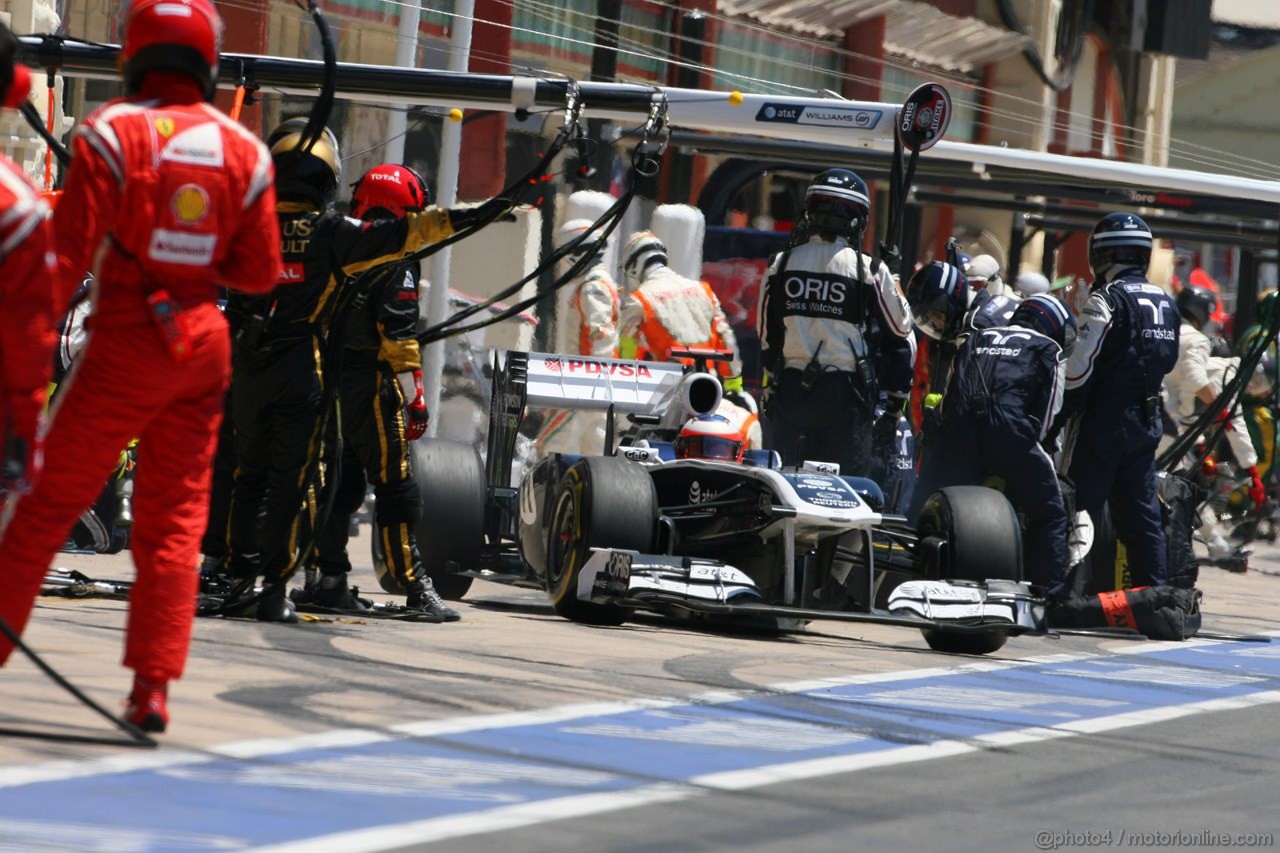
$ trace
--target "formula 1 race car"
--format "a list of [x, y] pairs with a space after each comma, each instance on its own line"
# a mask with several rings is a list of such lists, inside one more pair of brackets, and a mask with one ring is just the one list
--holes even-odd
[[[883, 497], [875, 482], [842, 475], [837, 466], [816, 459], [787, 469], [773, 451], [746, 451], [741, 461], [677, 457], [671, 440], [686, 418], [714, 411], [722, 399], [717, 378], [673, 364], [509, 352], [495, 361], [486, 459], [482, 462], [473, 446], [440, 440], [421, 441], [415, 449], [415, 471], [423, 502], [423, 518], [416, 531], [424, 563], [442, 596], [461, 598], [475, 577], [545, 590], [556, 613], [571, 620], [592, 624], [619, 625], [635, 610], [787, 630], [819, 618], [918, 627], [935, 650], [982, 654], [998, 650], [1008, 637], [1043, 626], [1043, 605], [1022, 578], [1019, 520], [1002, 494], [979, 486], [944, 489], [929, 498], [918, 530], [881, 511]], [[512, 462], [517, 436], [527, 406], [605, 411], [607, 436], [600, 456], [549, 454], [512, 486]], [[400, 592], [375, 547], [375, 567], [384, 590]], [[617, 447], [611, 446], [615, 419], [625, 416], [630, 423]]]

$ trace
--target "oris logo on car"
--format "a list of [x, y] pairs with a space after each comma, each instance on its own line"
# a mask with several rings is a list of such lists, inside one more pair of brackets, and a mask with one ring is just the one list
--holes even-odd
[[593, 376], [606, 375], [623, 378], [633, 377], [652, 378], [652, 372], [644, 364], [624, 363], [604, 363], [587, 359], [571, 358], [547, 358], [542, 361], [546, 372], [573, 375]]
[[629, 581], [632, 563], [632, 558], [630, 554], [622, 553], [611, 553], [602, 571], [597, 574], [592, 585], [592, 595], [608, 597], [625, 595], [629, 588]]

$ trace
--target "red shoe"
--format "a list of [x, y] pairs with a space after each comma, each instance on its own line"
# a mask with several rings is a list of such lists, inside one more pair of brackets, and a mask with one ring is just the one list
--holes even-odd
[[150, 681], [136, 674], [133, 687], [125, 712], [125, 720], [145, 732], [154, 733], [161, 733], [165, 731], [169, 719], [166, 707], [167, 693], [167, 681]]

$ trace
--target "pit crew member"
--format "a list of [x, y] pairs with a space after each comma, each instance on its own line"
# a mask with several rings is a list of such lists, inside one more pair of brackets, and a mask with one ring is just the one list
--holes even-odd
[[1023, 300], [1007, 325], [972, 331], [963, 336], [954, 359], [936, 427], [930, 437], [930, 452], [924, 457], [910, 517], [916, 522], [925, 499], [938, 489], [958, 485], [981, 485], [991, 476], [999, 479], [1011, 504], [1026, 519], [1022, 539], [1026, 579], [1045, 589], [1051, 598], [1065, 595], [1068, 562], [1066, 510], [1053, 461], [1044, 445], [1062, 403], [1067, 354], [1071, 351], [1076, 334], [1074, 319], [1061, 302], [1045, 294]]
[[[423, 568], [414, 532], [422, 511], [420, 494], [414, 476], [409, 446], [426, 432], [429, 417], [423, 397], [421, 358], [417, 336], [420, 330], [418, 262], [391, 263], [362, 273], [355, 285], [363, 292], [341, 323], [342, 357], [339, 390], [344, 440], [341, 474], [331, 516], [317, 532], [319, 583], [314, 596], [319, 605], [341, 609], [361, 609], [346, 584], [351, 565], [347, 553], [350, 517], [363, 502], [367, 482], [373, 485], [375, 498], [374, 535], [379, 537], [391, 571], [407, 592], [408, 606], [434, 622], [457, 621], [461, 616], [441, 601]], [[408, 166], [385, 164], [369, 170], [356, 185], [351, 199], [351, 215], [368, 222], [396, 219], [425, 210], [430, 200], [426, 181]]]
[[[1211, 406], [1221, 392], [1226, 369], [1238, 369], [1238, 359], [1227, 359], [1210, 355], [1212, 343], [1205, 333], [1217, 308], [1217, 296], [1211, 289], [1188, 284], [1177, 293], [1176, 304], [1181, 319], [1178, 360], [1165, 382], [1170, 412], [1182, 424], [1194, 418], [1198, 404]], [[1250, 475], [1249, 495], [1257, 507], [1265, 502], [1266, 492], [1257, 467], [1258, 458], [1242, 412], [1232, 417], [1228, 407], [1218, 417], [1236, 463]], [[1200, 532], [1207, 542], [1211, 559], [1219, 561], [1237, 555], [1210, 511], [1204, 514], [1208, 524]]]
[[[66, 301], [56, 304], [55, 269], [51, 260], [54, 243], [49, 207], [17, 165], [0, 153], [0, 292], [3, 296], [5, 322], [0, 337], [0, 428], [4, 429], [3, 467], [0, 471], [0, 492], [7, 504], [30, 489], [39, 475], [42, 463], [42, 413], [53, 364], [54, 349], [57, 339], [54, 316], [66, 309]], [[25, 65], [14, 64], [19, 42], [7, 28], [0, 24], [0, 106], [13, 110], [28, 98], [31, 77]], [[4, 536], [4, 525], [9, 513], [0, 516], [0, 537]], [[0, 650], [7, 648], [0, 638]]]
[[[864, 180], [848, 169], [830, 169], [816, 176], [806, 190], [804, 218], [792, 238], [792, 245], [772, 262], [761, 291], [759, 318], [768, 398], [764, 413], [773, 430], [772, 442], [788, 465], [808, 459], [839, 463], [844, 474], [866, 476], [871, 470], [873, 444], [891, 445], [897, 433], [897, 423], [910, 392], [914, 350], [910, 307], [886, 265], [877, 266], [858, 249], [869, 218], [869, 192]], [[887, 400], [882, 416], [874, 417], [883, 390]]]
[[1125, 545], [1135, 585], [1160, 586], [1167, 581], [1165, 538], [1156, 490], [1155, 452], [1162, 434], [1161, 383], [1178, 361], [1179, 327], [1177, 308], [1168, 294], [1145, 279], [1153, 245], [1151, 232], [1142, 218], [1126, 213], [1110, 213], [1098, 221], [1089, 239], [1089, 259], [1095, 278], [1079, 322], [1078, 342], [1068, 361], [1063, 415], [1070, 418], [1062, 463], [1076, 489], [1077, 510], [1087, 511], [1096, 526], [1104, 505], [1108, 505], [1119, 540]]
[[[560, 274], [564, 275], [586, 255], [591, 258], [583, 272], [558, 290], [555, 315], [555, 352], [603, 358], [617, 357], [619, 347], [619, 332], [620, 297], [605, 260], [606, 242], [601, 229], [592, 230], [593, 221], [586, 219], [576, 219], [566, 222], [557, 233], [555, 243], [559, 249], [580, 238], [582, 242], [560, 262]], [[598, 412], [563, 409], [551, 411], [537, 439], [538, 456], [553, 452], [579, 454], [599, 454], [604, 448], [606, 414]]]
[[[434, 207], [397, 219], [369, 222], [346, 218], [331, 207], [339, 182], [340, 159], [336, 138], [327, 128], [308, 150], [303, 119], [289, 119], [267, 138], [277, 171], [278, 215], [284, 261], [278, 287], [270, 295], [256, 299], [233, 295], [226, 306], [235, 337], [232, 391], [238, 465], [230, 511], [228, 572], [244, 590], [260, 575], [265, 587], [256, 612], [260, 620], [293, 622], [297, 617], [284, 592], [301, 550], [301, 509], [317, 447], [323, 388], [321, 347], [338, 301], [353, 276], [400, 259], [493, 212], [493, 206], [509, 207], [507, 200], [495, 199], [477, 208], [447, 210]], [[423, 605], [437, 611], [445, 606], [429, 587], [421, 589]]]
[[[47, 467], [36, 489], [21, 501], [0, 550], [7, 583], [0, 590], [0, 615], [19, 631], [24, 627], [44, 572], [78, 514], [94, 498], [127, 442], [140, 438], [132, 546], [138, 576], [131, 593], [124, 661], [136, 674], [125, 717], [147, 731], [165, 730], [167, 684], [184, 673], [196, 600], [199, 542], [206, 520], [210, 468], [229, 371], [227, 326], [216, 303], [219, 283], [251, 292], [270, 291], [280, 267], [272, 162], [263, 144], [212, 106], [222, 23], [210, 0], [136, 0], [124, 14], [121, 57], [126, 96], [108, 103], [86, 118], [73, 136], [73, 160], [54, 221], [63, 305], [90, 268], [95, 278], [96, 301], [91, 337], [55, 414], [45, 447]], [[7, 658], [11, 646], [0, 641], [0, 660]]]
[[645, 231], [635, 234], [623, 250], [623, 268], [628, 295], [621, 308], [619, 350], [620, 357], [672, 361], [672, 349], [682, 348], [724, 350], [732, 353], [731, 362], [718, 362], [716, 368], [726, 392], [742, 390], [741, 363], [735, 336], [715, 294], [708, 283], [684, 277], [669, 267], [669, 256], [665, 244], [654, 233]]

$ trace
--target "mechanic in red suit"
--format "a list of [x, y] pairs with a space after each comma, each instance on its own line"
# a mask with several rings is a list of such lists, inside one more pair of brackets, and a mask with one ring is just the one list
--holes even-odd
[[[92, 501], [122, 448], [134, 437], [140, 438], [132, 548], [136, 564], [123, 665], [136, 670], [125, 718], [147, 731], [165, 730], [167, 683], [183, 675], [196, 603], [200, 538], [206, 521], [211, 465], [229, 374], [229, 333], [216, 301], [220, 284], [255, 293], [274, 288], [281, 263], [271, 155], [260, 141], [212, 106], [222, 22], [210, 0], [136, 0], [125, 14], [121, 60], [127, 96], [97, 109], [74, 134], [73, 160], [54, 221], [64, 302], [90, 267], [95, 275], [96, 304], [86, 349], [54, 414], [45, 447], [46, 471], [31, 494], [21, 499], [0, 551], [0, 616], [19, 631], [25, 626], [45, 571], [79, 513]], [[0, 641], [0, 664], [11, 654], [10, 644]]]
[[[6, 510], [12, 502], [8, 499], [26, 492], [38, 475], [41, 461], [40, 428], [57, 336], [54, 331], [53, 238], [49, 207], [16, 165], [0, 153], [0, 302], [5, 322], [0, 327], [0, 428], [3, 432], [3, 466], [0, 470], [0, 492], [5, 496]], [[26, 100], [30, 87], [28, 68], [13, 63], [18, 44], [11, 32], [0, 24], [0, 106], [13, 109]], [[7, 511], [0, 516], [0, 537], [10, 515]]]

